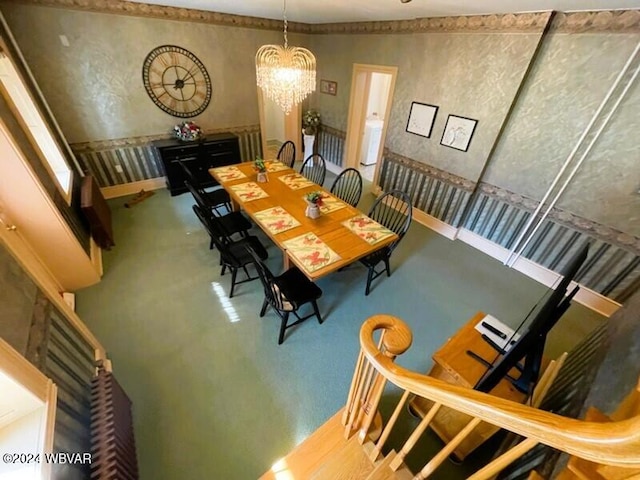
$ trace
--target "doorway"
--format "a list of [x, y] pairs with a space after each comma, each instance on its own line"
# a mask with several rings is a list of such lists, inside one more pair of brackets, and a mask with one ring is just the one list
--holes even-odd
[[278, 104], [263, 94], [262, 89], [258, 88], [258, 98], [263, 159], [275, 159], [281, 145], [288, 140], [294, 141], [296, 149], [296, 162], [302, 158], [301, 132], [301, 108], [300, 104], [293, 107], [289, 115], [285, 115], [283, 111]]
[[358, 169], [365, 180], [371, 181], [375, 189], [377, 182], [379, 165], [381, 160], [397, 73], [397, 67], [355, 64], [353, 69], [344, 166]]

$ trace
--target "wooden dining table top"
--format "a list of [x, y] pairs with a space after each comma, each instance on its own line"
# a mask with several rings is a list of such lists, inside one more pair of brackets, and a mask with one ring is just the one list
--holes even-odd
[[[268, 172], [268, 182], [257, 183], [257, 173], [253, 167], [253, 161], [210, 170], [208, 171], [230, 195], [235, 209], [239, 208], [245, 211], [253, 220], [283, 252], [285, 259], [285, 267], [291, 260], [312, 282], [376, 251], [398, 239], [395, 233], [388, 231], [384, 232], [385, 237], [372, 244], [362, 238], [344, 225], [345, 222], [360, 216], [368, 220], [362, 212], [335, 197], [322, 187], [314, 183], [297, 189], [291, 188], [279, 178], [287, 176], [304, 184], [309, 181], [299, 177], [298, 172], [275, 161], [266, 160], [267, 167], [279, 170]], [[329, 204], [341, 207], [327, 213], [322, 213], [319, 218], [311, 219], [305, 215], [307, 205], [305, 195], [314, 191], [321, 191], [330, 197], [325, 204], [329, 209]], [[277, 233], [266, 227], [264, 216], [265, 212], [271, 213], [275, 207], [278, 212], [281, 208], [293, 218], [292, 223], [298, 225]], [[306, 256], [299, 253], [299, 245], [312, 238], [314, 234], [332, 253], [322, 252], [331, 260], [328, 264], [317, 263], [312, 257], [319, 255], [311, 251]], [[238, 178], [238, 171], [243, 176]]]

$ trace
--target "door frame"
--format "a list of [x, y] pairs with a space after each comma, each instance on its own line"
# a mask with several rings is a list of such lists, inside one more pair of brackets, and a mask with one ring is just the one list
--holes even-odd
[[[285, 141], [290, 140], [294, 142], [296, 154], [296, 161], [300, 160], [302, 155], [301, 135], [301, 103], [293, 106], [291, 112], [286, 116], [283, 111], [284, 121], [284, 125]], [[267, 145], [263, 90], [257, 86], [257, 93], [259, 113], [262, 155], [266, 158]]]
[[372, 186], [372, 191], [377, 191], [377, 184], [379, 172], [390, 115], [398, 68], [394, 66], [360, 64], [354, 63], [353, 67], [346, 136], [343, 163], [345, 169], [350, 167], [358, 169], [358, 160], [360, 156], [362, 145], [362, 135], [366, 118], [366, 112], [372, 73], [391, 74], [391, 78], [384, 118], [385, 118], [381, 138], [381, 147], [378, 153]]

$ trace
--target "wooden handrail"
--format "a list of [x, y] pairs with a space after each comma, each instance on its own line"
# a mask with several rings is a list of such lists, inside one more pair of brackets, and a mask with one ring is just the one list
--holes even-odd
[[622, 421], [602, 423], [572, 419], [463, 387], [450, 384], [434, 378], [408, 370], [396, 364], [379, 349], [373, 338], [374, 331], [389, 328], [398, 331], [411, 330], [399, 319], [390, 322], [386, 316], [379, 315], [369, 318], [361, 327], [360, 342], [363, 353], [378, 372], [395, 385], [421, 396], [528, 438], [560, 450], [598, 463], [626, 467], [640, 467], [640, 415]]

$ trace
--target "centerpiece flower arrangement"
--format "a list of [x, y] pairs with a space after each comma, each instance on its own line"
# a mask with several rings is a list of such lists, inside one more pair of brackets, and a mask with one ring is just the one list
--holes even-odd
[[317, 111], [313, 110], [309, 110], [304, 113], [302, 118], [303, 134], [308, 135], [315, 135], [320, 124], [320, 115]]
[[257, 173], [257, 182], [268, 182], [267, 173], [267, 168], [265, 163], [263, 159], [257, 157], [254, 162], [253, 168]]
[[183, 141], [196, 141], [201, 137], [202, 133], [200, 127], [191, 121], [186, 121], [174, 126], [173, 131], [175, 137]]
[[315, 191], [306, 194], [305, 198], [308, 204], [305, 214], [308, 217], [314, 219], [320, 217], [320, 211], [319, 207], [322, 206], [322, 191]]

